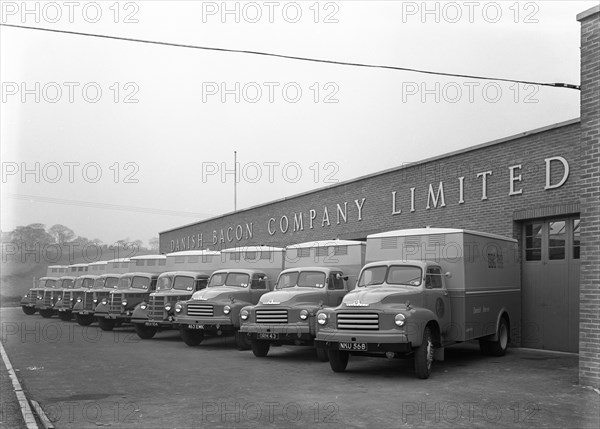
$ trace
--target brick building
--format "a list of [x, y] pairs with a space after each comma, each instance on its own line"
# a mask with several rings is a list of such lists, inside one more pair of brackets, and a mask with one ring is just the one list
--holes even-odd
[[600, 387], [600, 141], [599, 83], [600, 67], [599, 6], [577, 15], [581, 25], [581, 114], [579, 118], [367, 176], [213, 218], [160, 233], [160, 253], [203, 248], [218, 249], [256, 244], [283, 246], [312, 240], [335, 239], [365, 239], [368, 234], [384, 231], [427, 226], [461, 228], [488, 232], [516, 238], [521, 248], [522, 286], [522, 322], [514, 341], [525, 347], [580, 353], [580, 383]]

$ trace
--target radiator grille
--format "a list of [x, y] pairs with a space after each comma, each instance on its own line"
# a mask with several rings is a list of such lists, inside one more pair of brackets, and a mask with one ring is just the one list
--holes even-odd
[[166, 316], [166, 311], [164, 310], [165, 300], [165, 296], [151, 296], [150, 299], [148, 311], [148, 316], [150, 320], [163, 320]]
[[119, 293], [113, 293], [111, 297], [109, 309], [110, 314], [111, 313], [120, 313], [122, 312], [122, 308], [123, 294]]
[[193, 316], [214, 317], [214, 308], [212, 304], [207, 304], [189, 303], [187, 309], [187, 313], [189, 316]]
[[43, 305], [47, 307], [51, 307], [53, 302], [53, 292], [49, 290], [43, 292]]
[[337, 313], [337, 327], [341, 330], [379, 330], [378, 317], [378, 313], [361, 313], [349, 312], [347, 313]]
[[265, 323], [288, 324], [288, 311], [285, 309], [260, 309], [256, 311], [256, 319], [257, 323]]

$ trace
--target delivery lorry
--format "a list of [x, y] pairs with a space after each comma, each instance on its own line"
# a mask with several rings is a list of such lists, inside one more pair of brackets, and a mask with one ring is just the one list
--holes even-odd
[[284, 267], [284, 261], [285, 249], [267, 246], [247, 246], [238, 248], [226, 249], [221, 251], [220, 269], [212, 273], [207, 288], [193, 294], [190, 300], [178, 302], [175, 306], [175, 322], [179, 325], [181, 337], [187, 345], [192, 346], [200, 344], [206, 336], [217, 336], [229, 334], [234, 334], [237, 348], [241, 350], [250, 349], [250, 344], [245, 334], [239, 332], [240, 325], [239, 310], [248, 305], [255, 304], [259, 301], [260, 297], [271, 290], [277, 277]]
[[389, 358], [410, 357], [414, 359], [414, 368], [417, 376], [424, 379], [430, 377], [433, 360], [443, 360], [444, 347], [459, 342], [478, 340], [482, 351], [498, 356], [504, 355], [510, 340], [510, 329], [520, 325], [520, 273], [516, 240], [496, 235], [458, 229], [425, 228], [394, 231], [367, 236], [366, 264], [361, 271], [356, 289], [345, 296], [340, 306], [320, 310], [317, 314], [316, 346], [327, 350], [332, 370], [339, 373], [346, 369], [350, 355], [384, 356]]
[[[304, 345], [312, 346], [316, 332], [316, 314], [319, 309], [338, 306], [347, 292], [354, 288], [360, 271], [365, 262], [365, 243], [360, 241], [330, 240], [296, 244], [286, 247], [285, 270], [280, 273], [274, 291], [263, 294], [257, 305], [244, 307], [240, 312], [241, 322], [240, 332], [248, 336], [253, 353], [257, 357], [263, 357], [267, 355], [271, 346], [290, 345]], [[317, 356], [320, 361], [327, 361], [327, 352], [323, 349], [317, 349]]]

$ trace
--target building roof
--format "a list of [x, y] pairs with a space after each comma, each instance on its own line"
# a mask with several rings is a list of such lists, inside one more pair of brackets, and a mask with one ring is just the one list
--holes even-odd
[[409, 229], [389, 231], [385, 232], [368, 235], [367, 239], [394, 237], [417, 236], [421, 235], [444, 234], [451, 234], [462, 233], [481, 236], [506, 241], [517, 242], [517, 240], [499, 235], [475, 231], [461, 229], [443, 228], [420, 228], [416, 229]]

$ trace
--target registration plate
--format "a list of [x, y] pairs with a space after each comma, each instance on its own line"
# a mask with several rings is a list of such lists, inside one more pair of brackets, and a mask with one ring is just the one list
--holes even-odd
[[158, 322], [145, 322], [145, 326], [157, 327], [159, 326]]
[[259, 333], [257, 336], [258, 339], [262, 339], [277, 340], [279, 337], [277, 333]]
[[188, 324], [187, 327], [189, 329], [196, 330], [200, 330], [204, 329], [204, 325], [198, 324]]
[[367, 351], [367, 344], [365, 343], [353, 343], [341, 342], [343, 343], [339, 343], [339, 350], [356, 351]]
[[87, 315], [90, 313], [87, 311], [80, 311], [79, 314], [82, 315]]

